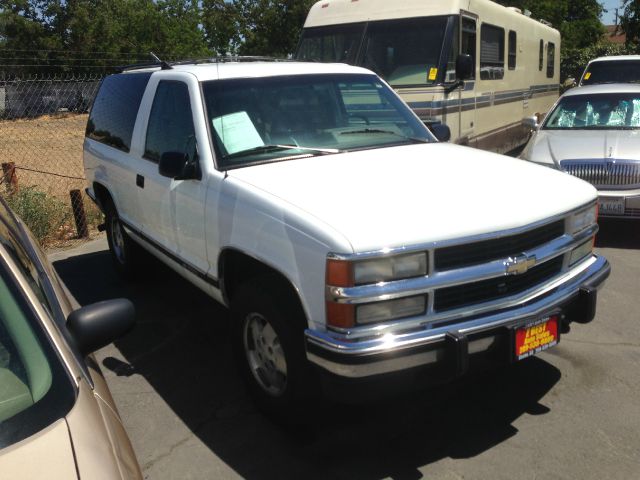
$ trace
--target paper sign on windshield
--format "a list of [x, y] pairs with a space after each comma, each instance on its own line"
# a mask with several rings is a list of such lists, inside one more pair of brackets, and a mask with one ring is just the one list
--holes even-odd
[[247, 113], [245, 111], [241, 111], [219, 117], [213, 119], [212, 123], [216, 132], [220, 138], [228, 154], [232, 154], [238, 152], [262, 146], [265, 145], [263, 141]]

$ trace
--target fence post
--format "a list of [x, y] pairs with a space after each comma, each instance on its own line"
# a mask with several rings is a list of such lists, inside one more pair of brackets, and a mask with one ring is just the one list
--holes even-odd
[[6, 187], [9, 194], [15, 193], [18, 189], [18, 181], [17, 176], [15, 170], [15, 162], [8, 162], [6, 163], [2, 163], [2, 169], [4, 178], [7, 183]]
[[78, 236], [80, 238], [88, 238], [89, 236], [84, 206], [80, 189], [70, 190], [70, 195], [72, 208]]

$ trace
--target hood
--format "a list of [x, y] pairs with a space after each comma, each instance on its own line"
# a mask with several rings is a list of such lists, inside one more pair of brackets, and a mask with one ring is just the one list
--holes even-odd
[[640, 151], [638, 147], [640, 140], [640, 130], [577, 130], [573, 131], [567, 130], [540, 130], [535, 134], [522, 157], [538, 163], [559, 164], [562, 160], [575, 159], [621, 159], [640, 160]]
[[587, 183], [560, 172], [517, 159], [450, 144], [434, 143], [369, 150], [286, 161], [231, 170], [229, 176], [279, 198], [330, 226], [347, 238], [356, 252], [445, 240], [519, 227], [572, 209], [596, 199], [596, 190]]
[[0, 456], [0, 472], [2, 472], [2, 478], [27, 479], [40, 479], [44, 478], [57, 479], [66, 479], [70, 480], [78, 478], [72, 445], [65, 419], [59, 419], [47, 428], [28, 438], [3, 450]]

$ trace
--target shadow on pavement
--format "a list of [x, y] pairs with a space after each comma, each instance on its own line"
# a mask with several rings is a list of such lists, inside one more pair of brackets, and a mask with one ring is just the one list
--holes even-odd
[[227, 331], [229, 319], [226, 310], [160, 264], [151, 265], [146, 280], [135, 283], [122, 283], [115, 275], [106, 251], [57, 261], [54, 266], [71, 292], [81, 304], [122, 296], [130, 298], [137, 307], [138, 324], [131, 334], [116, 343], [127, 362], [110, 357], [104, 360], [103, 366], [121, 376], [142, 375], [192, 432], [222, 460], [244, 478], [372, 478], [417, 479], [423, 477], [418, 468], [443, 458], [468, 458], [479, 454], [517, 434], [513, 422], [524, 414], [541, 415], [549, 410], [538, 402], [561, 379], [559, 370], [536, 357], [510, 367], [474, 376], [444, 388], [435, 388], [388, 401], [358, 406], [329, 405], [321, 411], [308, 412], [313, 424], [308, 430], [292, 432], [275, 425], [254, 409], [234, 369]]
[[640, 220], [631, 220], [607, 218], [600, 218], [598, 221], [600, 229], [596, 238], [596, 247], [607, 248], [640, 249]]

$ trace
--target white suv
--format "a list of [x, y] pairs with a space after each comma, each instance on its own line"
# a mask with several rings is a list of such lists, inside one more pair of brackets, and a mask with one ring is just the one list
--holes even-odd
[[[232, 310], [235, 349], [250, 390], [260, 405], [272, 412], [291, 412], [293, 407], [305, 408], [320, 383], [343, 396], [362, 383], [386, 386], [391, 374], [427, 380], [457, 377], [486, 356], [506, 362], [522, 359], [556, 344], [572, 321], [589, 322], [595, 315], [596, 290], [610, 272], [607, 260], [591, 253], [596, 227], [596, 190], [584, 181], [524, 161], [439, 142], [383, 80], [368, 70], [344, 65], [282, 62], [220, 62], [128, 70], [105, 78], [91, 110], [83, 149], [89, 194], [105, 212], [108, 239], [116, 268], [125, 275], [133, 270], [140, 245]], [[437, 133], [446, 138], [446, 126]]]

